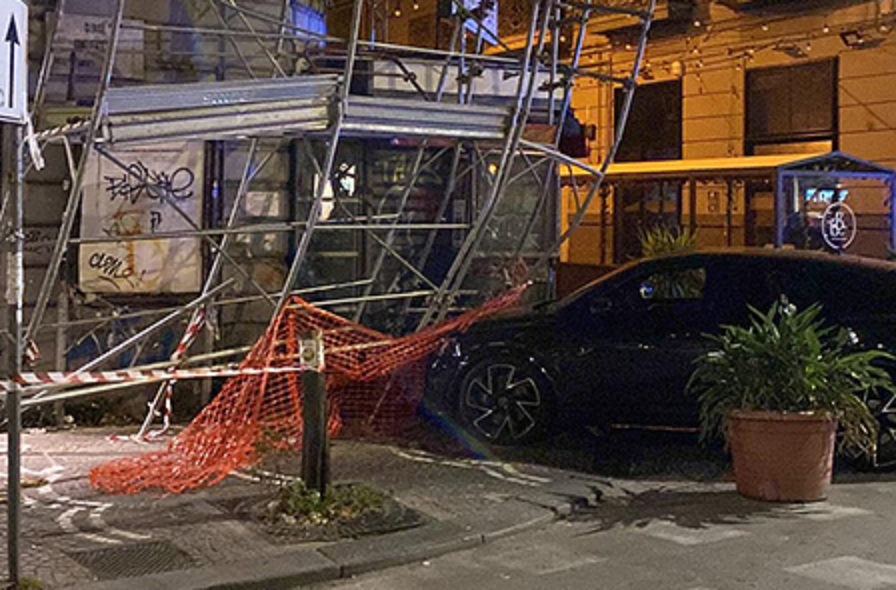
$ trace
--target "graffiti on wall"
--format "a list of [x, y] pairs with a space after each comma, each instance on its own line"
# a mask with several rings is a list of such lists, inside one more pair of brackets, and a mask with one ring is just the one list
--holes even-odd
[[[201, 226], [203, 153], [201, 141], [114, 150], [113, 159], [92, 155], [86, 171], [82, 205], [81, 236], [109, 238], [133, 236], [149, 236], [189, 230], [194, 226]], [[199, 238], [172, 238], [163, 236], [156, 239], [127, 240], [82, 244], [79, 251], [79, 285], [84, 292], [116, 293], [180, 293], [198, 291], [201, 278], [201, 244]]]

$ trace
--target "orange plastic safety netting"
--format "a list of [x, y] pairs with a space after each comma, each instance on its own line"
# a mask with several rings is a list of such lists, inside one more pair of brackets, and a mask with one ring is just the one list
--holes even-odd
[[[473, 322], [517, 303], [522, 290], [518, 288], [456, 318], [415, 334], [397, 338], [369, 329], [295, 298], [289, 301], [240, 364], [241, 369], [296, 367], [298, 363], [300, 336], [316, 329], [322, 330], [325, 353], [327, 390], [330, 402], [328, 428], [330, 435], [338, 433], [345, 423], [356, 421], [384, 425], [414, 411], [423, 391], [424, 368], [421, 361], [438, 348], [449, 334], [465, 331]], [[95, 467], [90, 474], [91, 486], [109, 493], [136, 493], [150, 488], [176, 493], [217, 483], [234, 470], [255, 465], [272, 446], [283, 449], [300, 449], [302, 437], [302, 392], [300, 371], [289, 371], [236, 376], [229, 379], [215, 398], [190, 424], [161, 450], [134, 457], [126, 457]]]

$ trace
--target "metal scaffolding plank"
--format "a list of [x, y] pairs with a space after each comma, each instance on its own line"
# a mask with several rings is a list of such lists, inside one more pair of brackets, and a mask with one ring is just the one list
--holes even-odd
[[110, 143], [130, 143], [192, 138], [215, 139], [263, 135], [278, 135], [325, 130], [330, 124], [330, 101], [328, 97], [262, 103], [233, 105], [224, 108], [214, 107], [144, 114], [106, 116], [103, 125], [103, 140]]
[[343, 130], [348, 133], [452, 137], [485, 140], [501, 139], [506, 136], [511, 118], [511, 108], [477, 105], [464, 105], [430, 102], [408, 99], [353, 96], [348, 106]]
[[[319, 131], [329, 128], [334, 115], [332, 105], [337, 85], [337, 76], [309, 76], [261, 82], [223, 82], [124, 88], [109, 90], [103, 104], [103, 141], [118, 143], [155, 141], [189, 137], [213, 139], [251, 135]], [[478, 105], [461, 105], [401, 98], [368, 97], [352, 95], [346, 109], [343, 132], [350, 134], [369, 134], [457, 137], [468, 139], [495, 140], [505, 137], [511, 117], [510, 107]]]
[[104, 108], [106, 115], [118, 115], [175, 110], [187, 110], [206, 107], [221, 107], [311, 98], [335, 95], [340, 76], [333, 74], [322, 74], [277, 79], [203, 82], [195, 83], [135, 86], [109, 89], [104, 98]]
[[263, 81], [220, 82], [122, 88], [108, 91], [103, 101], [103, 141], [117, 143], [155, 141], [194, 137], [212, 139], [251, 135], [272, 135], [325, 130], [331, 122], [331, 107], [337, 87], [338, 76], [312, 76]]

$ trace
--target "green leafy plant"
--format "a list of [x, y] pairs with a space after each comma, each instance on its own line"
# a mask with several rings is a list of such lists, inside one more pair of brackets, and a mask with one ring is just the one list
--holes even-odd
[[349, 520], [370, 512], [383, 511], [386, 495], [367, 486], [357, 484], [328, 487], [323, 497], [317, 490], [309, 490], [302, 481], [298, 480], [280, 486], [276, 499], [268, 506], [268, 515], [271, 520], [278, 520], [307, 525], [321, 525], [336, 521]]
[[643, 257], [653, 257], [676, 252], [686, 252], [695, 250], [697, 234], [688, 228], [669, 229], [663, 226], [654, 226], [646, 230], [639, 230], [639, 238]]
[[[662, 226], [654, 226], [647, 230], [638, 232], [643, 255], [647, 257], [654, 257], [677, 252], [688, 252], [696, 249], [696, 233], [686, 228], [671, 230]], [[652, 297], [659, 299], [684, 298], [693, 298], [701, 296], [705, 280], [704, 270], [692, 269], [679, 272], [657, 274], [650, 278], [654, 291]]]
[[851, 351], [851, 334], [846, 330], [823, 325], [820, 305], [816, 304], [800, 311], [782, 299], [764, 313], [752, 307], [749, 327], [724, 326], [721, 335], [707, 335], [715, 344], [714, 349], [699, 358], [687, 389], [698, 396], [702, 434], [704, 438], [723, 432], [731, 410], [763, 410], [783, 412], [821, 412], [837, 419], [842, 433], [841, 444], [872, 454], [876, 448], [877, 423], [862, 398], [877, 389], [896, 391], [892, 379], [877, 363], [884, 359], [894, 360], [893, 356], [881, 351]]

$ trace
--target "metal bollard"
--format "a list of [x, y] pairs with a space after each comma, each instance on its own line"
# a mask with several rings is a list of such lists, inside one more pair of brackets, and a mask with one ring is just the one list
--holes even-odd
[[303, 403], [302, 478], [307, 489], [317, 490], [323, 498], [330, 483], [329, 454], [329, 442], [327, 428], [327, 406], [326, 385], [324, 371], [324, 355], [322, 333], [316, 329], [313, 333], [301, 335], [301, 362], [304, 369], [302, 373]]

